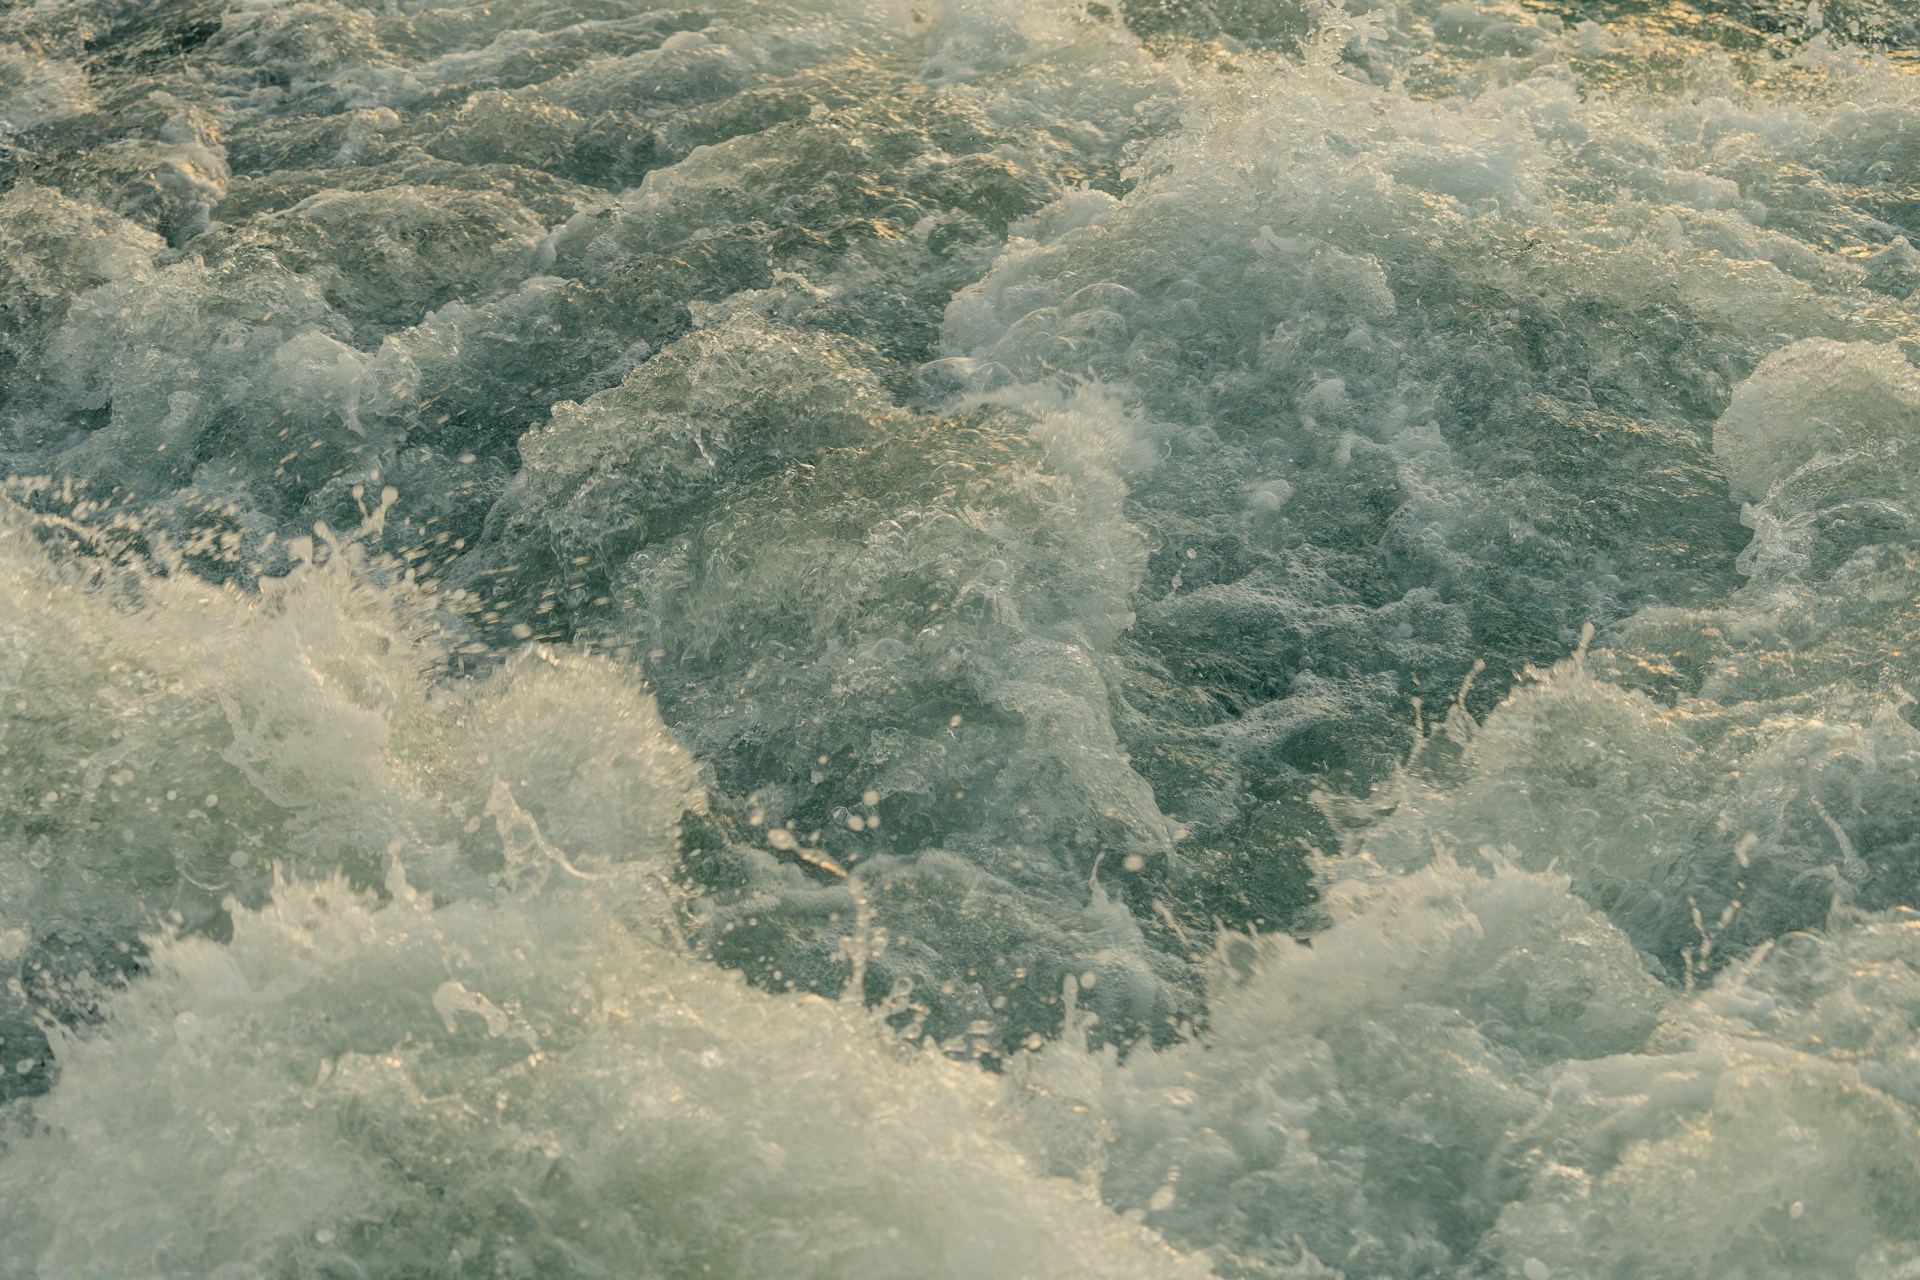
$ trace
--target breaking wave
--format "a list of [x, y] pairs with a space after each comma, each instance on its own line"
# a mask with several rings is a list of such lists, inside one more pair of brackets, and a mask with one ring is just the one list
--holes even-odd
[[1297, 0], [712, 0], [15, 0], [0, 7], [0, 1277], [636, 1276], [1913, 1278], [1920, 1258], [1920, 368], [1920, 30], [1894, 6], [1392, 0], [1375, 11]]

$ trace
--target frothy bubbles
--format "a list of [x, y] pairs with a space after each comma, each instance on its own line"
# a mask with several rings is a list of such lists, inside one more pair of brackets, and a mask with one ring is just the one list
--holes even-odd
[[0, 22], [0, 1037], [0, 1276], [585, 1275], [1883, 1278], [1920, 1269], [1915, 897], [1920, 548], [1915, 501], [1914, 26], [1889, 4], [1667, 5], [1639, 14], [1527, 0], [1009, 2], [529, 0], [208, 4], [59, 0], [0, 13]]

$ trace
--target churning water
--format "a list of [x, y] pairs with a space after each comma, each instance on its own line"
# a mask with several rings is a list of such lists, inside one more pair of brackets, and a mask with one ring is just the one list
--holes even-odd
[[1305, 0], [0, 0], [0, 1272], [0, 1277], [1107, 1277], [1913, 1280], [1920, 1275], [1920, 828], [1920, 27], [1903, 2], [1390, 0], [1375, 12]]

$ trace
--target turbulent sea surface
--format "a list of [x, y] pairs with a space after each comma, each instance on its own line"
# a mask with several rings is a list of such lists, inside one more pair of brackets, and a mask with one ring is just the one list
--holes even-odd
[[1217, 1277], [1221, 1280], [1914, 1280], [1920, 1273], [1920, 584], [1920, 23], [1904, 0], [1355, 0], [709, 0], [0, 0], [0, 1278]]

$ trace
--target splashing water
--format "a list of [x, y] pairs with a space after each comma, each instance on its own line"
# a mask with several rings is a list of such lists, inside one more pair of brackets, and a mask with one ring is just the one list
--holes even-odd
[[1920, 380], [1919, 30], [1898, 5], [1257, 0], [722, 0], [693, 10], [637, 0], [20, 0], [0, 8], [0, 1277], [476, 1276], [1914, 1277], [1920, 1266]]

